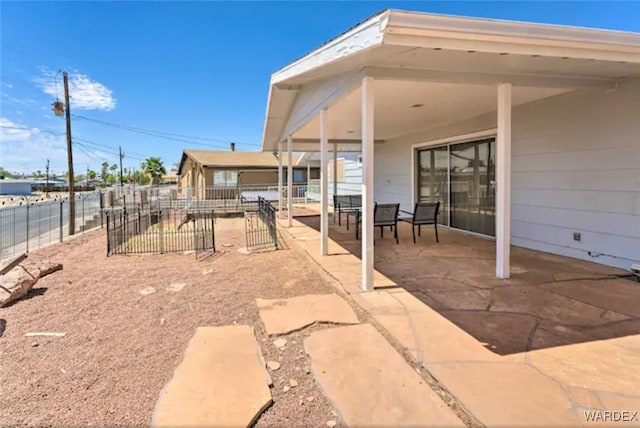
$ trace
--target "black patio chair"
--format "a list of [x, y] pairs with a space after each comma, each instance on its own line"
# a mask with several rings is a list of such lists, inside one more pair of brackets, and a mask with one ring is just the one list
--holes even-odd
[[342, 226], [341, 225], [341, 218], [343, 213], [346, 213], [354, 208], [352, 205], [351, 195], [334, 195], [334, 224], [336, 220], [336, 213], [337, 215], [338, 225]]
[[[374, 227], [380, 227], [381, 238], [383, 238], [384, 227], [389, 227], [393, 230], [396, 243], [399, 243], [397, 228], [398, 217], [400, 204], [380, 204], [376, 203], [374, 209]], [[356, 222], [356, 239], [359, 239], [359, 229], [361, 222], [361, 213]]]
[[402, 213], [410, 215], [412, 217], [400, 217], [398, 220], [412, 224], [413, 243], [416, 243], [415, 227], [418, 226], [418, 236], [421, 236], [421, 225], [434, 225], [436, 242], [439, 242], [437, 226], [437, 218], [439, 211], [440, 202], [433, 203], [416, 203], [413, 213], [401, 210]]

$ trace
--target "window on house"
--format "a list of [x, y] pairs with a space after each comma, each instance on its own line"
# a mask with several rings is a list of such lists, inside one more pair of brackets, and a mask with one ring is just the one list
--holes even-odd
[[293, 173], [293, 182], [296, 183], [304, 183], [305, 181], [305, 179], [306, 171], [300, 170], [294, 170]]
[[233, 170], [223, 170], [221, 171], [215, 171], [213, 176], [214, 180], [214, 186], [226, 187], [235, 186], [237, 185], [238, 177], [238, 172]]

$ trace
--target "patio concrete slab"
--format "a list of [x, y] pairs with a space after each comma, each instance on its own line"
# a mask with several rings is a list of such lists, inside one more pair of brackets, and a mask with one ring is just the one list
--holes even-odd
[[351, 427], [386, 426], [461, 426], [465, 426], [413, 369], [402, 358], [370, 324], [363, 324], [355, 326], [341, 327], [313, 332], [305, 341], [304, 346], [312, 361], [312, 373], [328, 397], [340, 412], [346, 424]]
[[[402, 236], [412, 232], [400, 225], [401, 244], [397, 245], [390, 239], [376, 240], [375, 255], [376, 272], [396, 287], [381, 289], [368, 293], [360, 292], [357, 282], [354, 290], [344, 287], [356, 303], [369, 313], [391, 337], [393, 342], [401, 345], [470, 411], [475, 417], [488, 426], [547, 425], [578, 426], [585, 421], [584, 408], [594, 408], [613, 412], [640, 410], [640, 372], [633, 369], [640, 366], [640, 319], [637, 315], [638, 285], [625, 279], [610, 278], [620, 270], [588, 262], [512, 247], [513, 278], [505, 280], [495, 278], [492, 255], [496, 247], [491, 241], [443, 230], [440, 245], [423, 238], [403, 246]], [[341, 285], [354, 283], [347, 273], [360, 274], [359, 243], [341, 228], [330, 226], [330, 236], [354, 255], [321, 257], [318, 252], [319, 242], [306, 246], [307, 253]], [[475, 294], [488, 299], [488, 305], [482, 309]], [[344, 257], [337, 266], [326, 261], [335, 257]], [[313, 222], [308, 219], [310, 234], [316, 233]]]
[[326, 294], [322, 295], [307, 295], [284, 299], [269, 300], [257, 298], [257, 304], [260, 315], [264, 323], [267, 334], [271, 335], [284, 334], [300, 329], [317, 322], [340, 324], [355, 324], [359, 322], [357, 317], [347, 302], [336, 294]]
[[573, 426], [578, 424], [578, 418], [572, 408], [571, 402], [561, 385], [552, 379], [542, 375], [535, 369], [525, 364], [469, 362], [453, 362], [442, 364], [429, 364], [425, 366], [453, 395], [463, 403], [469, 411], [487, 426], [527, 426]]
[[256, 419], [272, 402], [271, 394], [268, 386], [270, 381], [251, 327], [239, 325], [219, 327], [199, 327], [187, 346], [183, 360], [175, 371], [173, 377], [161, 392], [153, 414], [152, 425], [159, 427], [179, 426], [188, 427], [215, 426], [250, 426]]
[[610, 344], [605, 341], [593, 341], [559, 347], [546, 348], [530, 353], [528, 357], [530, 364], [562, 383], [567, 384], [579, 385], [585, 388], [628, 395], [640, 396], [640, 356], [638, 352]]

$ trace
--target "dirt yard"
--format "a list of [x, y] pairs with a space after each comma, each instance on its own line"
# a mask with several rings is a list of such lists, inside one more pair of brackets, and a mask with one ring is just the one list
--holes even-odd
[[[302, 348], [302, 341], [316, 326], [285, 336], [289, 343], [284, 351], [277, 350], [265, 333], [255, 303], [255, 297], [275, 298], [336, 292], [314, 264], [295, 248], [247, 255], [237, 251], [245, 245], [243, 219], [219, 219], [216, 228], [217, 255], [198, 260], [192, 255], [179, 254], [106, 257], [105, 235], [100, 230], [32, 253], [30, 261], [45, 260], [63, 263], [64, 269], [41, 280], [27, 298], [0, 310], [0, 328], [6, 322], [4, 332], [0, 331], [0, 424], [66, 426], [148, 425], [160, 390], [171, 377], [174, 369], [182, 361], [184, 348], [198, 326], [244, 324], [252, 325], [266, 361], [280, 361], [281, 369], [270, 373], [274, 383], [272, 390], [274, 404], [259, 419], [257, 426], [326, 426], [327, 421], [340, 419], [304, 367], [311, 364]], [[26, 332], [64, 332], [65, 337], [25, 337]], [[300, 385], [284, 393], [284, 385], [294, 378]], [[157, 291], [146, 296], [139, 292], [147, 287], [154, 287]], [[181, 291], [168, 291], [166, 287], [180, 284], [185, 284]]]

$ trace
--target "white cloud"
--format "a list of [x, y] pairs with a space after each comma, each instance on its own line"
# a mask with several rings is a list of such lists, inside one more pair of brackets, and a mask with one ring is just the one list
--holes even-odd
[[[101, 83], [90, 79], [87, 75], [77, 72], [69, 73], [69, 89], [71, 106], [76, 109], [95, 110], [113, 110], [116, 105], [116, 101], [111, 90]], [[64, 94], [62, 76], [55, 72], [47, 68], [43, 68], [41, 77], [35, 79], [36, 84], [47, 94], [62, 99]]]
[[11, 89], [13, 88], [13, 84], [6, 82], [4, 82], [1, 84], [7, 88]]
[[[28, 173], [44, 167], [46, 159], [50, 159], [53, 170], [60, 173], [67, 169], [66, 137], [63, 129], [58, 133], [29, 126], [15, 122], [5, 117], [0, 117], [0, 166], [10, 171], [16, 171]], [[74, 165], [79, 172], [84, 171], [87, 165], [91, 165], [95, 170], [105, 158], [113, 160], [114, 156], [97, 150], [74, 147]]]

